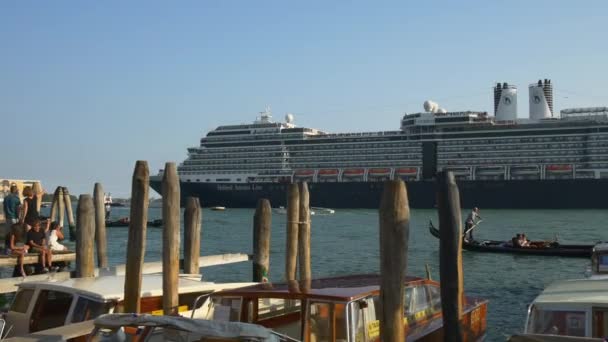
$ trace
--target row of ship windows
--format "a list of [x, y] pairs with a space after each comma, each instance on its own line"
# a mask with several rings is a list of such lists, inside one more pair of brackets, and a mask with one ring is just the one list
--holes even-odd
[[538, 144], [514, 145], [502, 145], [460, 146], [456, 147], [440, 146], [438, 148], [439, 151], [443, 151], [447, 152], [454, 151], [452, 152], [469, 151], [488, 151], [507, 150], [520, 151], [524, 149], [541, 149], [574, 148], [582, 148], [586, 145], [583, 143], [563, 143], [547, 144], [542, 143]]
[[554, 136], [550, 137], [538, 137], [516, 138], [488, 139], [484, 139], [454, 140], [450, 140], [440, 141], [439, 144], [444, 145], [464, 145], [487, 144], [499, 144], [512, 143], [516, 144], [538, 142], [546, 142], [550, 143], [559, 142], [569, 141], [573, 142], [585, 140], [583, 136]]
[[[492, 157], [520, 157], [533, 156], [551, 156], [570, 155], [583, 156], [583, 150], [557, 150], [553, 151], [549, 150], [537, 150], [535, 151], [514, 151], [496, 152], [491, 154]], [[447, 159], [470, 158], [486, 158], [491, 155], [487, 153], [465, 152], [460, 153], [439, 153], [437, 158]]]
[[188, 160], [184, 161], [183, 165], [224, 165], [257, 164], [270, 164], [293, 163], [324, 161], [354, 161], [393, 160], [401, 160], [406, 159], [417, 160], [421, 159], [421, 154], [397, 155], [376, 154], [374, 155], [361, 155], [327, 156], [292, 158], [281, 158], [267, 159], [259, 158], [237, 159], [223, 159], [201, 160]]
[[574, 157], [562, 157], [560, 158], [529, 158], [507, 159], [502, 158], [500, 159], [488, 159], [488, 158], [476, 160], [442, 160], [438, 161], [438, 165], [462, 165], [466, 166], [473, 165], [485, 165], [489, 164], [500, 165], [508, 165], [531, 164], [561, 163], [570, 163], [579, 162], [583, 161], [582, 158]]
[[253, 155], [254, 156], [248, 154], [207, 156], [202, 155], [192, 156], [188, 159], [194, 163], [198, 163], [198, 161], [209, 160], [207, 161], [215, 160], [219, 160], [223, 161], [229, 159], [240, 160], [240, 158], [247, 158], [247, 160], [257, 159], [260, 160], [273, 160], [287, 158], [302, 160], [306, 158], [305, 160], [324, 158], [334, 158], [337, 156], [345, 155], [352, 156], [354, 152], [359, 156], [363, 156], [370, 155], [374, 156], [381, 155], [394, 155], [411, 158], [417, 158], [421, 157], [421, 152], [405, 154], [406, 151], [395, 149], [396, 150], [384, 151], [365, 150], [351, 151], [335, 151], [330, 154], [318, 153], [277, 153], [271, 156]]
[[[360, 167], [364, 164], [366, 168], [373, 167], [391, 167], [395, 165], [395, 161], [391, 161], [385, 162], [378, 161], [374, 162], [365, 162], [365, 164], [358, 162], [337, 162], [321, 164], [319, 163], [305, 163], [291, 164], [289, 169], [283, 169], [270, 165], [260, 166], [248, 165], [228, 169], [233, 173], [241, 173], [244, 171], [281, 170], [283, 171], [291, 169], [308, 169], [331, 168]], [[194, 167], [182, 166], [178, 169], [182, 172], [191, 172], [198, 173], [206, 171], [223, 171], [221, 173], [225, 173], [226, 168], [221, 166], [213, 167]], [[421, 162], [411, 161], [400, 161], [399, 164], [405, 164], [415, 166], [420, 166]]]

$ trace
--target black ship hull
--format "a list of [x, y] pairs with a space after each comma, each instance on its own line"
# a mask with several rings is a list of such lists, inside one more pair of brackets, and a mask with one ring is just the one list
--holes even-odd
[[[486, 208], [507, 209], [608, 209], [608, 179], [572, 179], [570, 180], [492, 180], [458, 181], [462, 208], [468, 208], [476, 206]], [[269, 199], [273, 207], [286, 206], [286, 184], [276, 183], [235, 184], [231, 183], [201, 183], [181, 182], [182, 199], [188, 196], [198, 196], [203, 206], [224, 206], [230, 208], [255, 208], [259, 198]], [[311, 206], [333, 208], [378, 208], [383, 188], [383, 182], [327, 182], [323, 183], [309, 183], [310, 199]], [[434, 181], [406, 182], [410, 208], [436, 208], [436, 186]], [[160, 194], [161, 190], [160, 179], [153, 179], [150, 183], [152, 188]]]

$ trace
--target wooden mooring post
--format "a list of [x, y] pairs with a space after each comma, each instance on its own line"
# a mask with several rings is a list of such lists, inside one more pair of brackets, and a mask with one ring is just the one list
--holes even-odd
[[59, 225], [59, 226], [63, 227], [64, 223], [65, 213], [65, 204], [63, 191], [63, 187], [59, 187], [58, 191], [57, 202], [57, 221]]
[[75, 241], [76, 239], [76, 225], [75, 225], [73, 212], [71, 200], [69, 192], [67, 187], [63, 187], [64, 202], [66, 210], [67, 217], [69, 228], [69, 237], [70, 241]]
[[40, 182], [34, 182], [32, 186], [32, 191], [34, 195], [36, 210], [39, 214], [41, 206], [43, 191]]
[[165, 315], [177, 313], [178, 303], [178, 287], [179, 265], [180, 229], [180, 186], [175, 163], [170, 162], [165, 165], [161, 186], [162, 192], [162, 214], [164, 226], [163, 234], [163, 311]]
[[299, 189], [296, 183], [287, 184], [287, 212], [286, 235], [286, 251], [285, 274], [285, 280], [289, 281], [292, 280], [296, 280], [297, 263], [298, 243], [299, 213]]
[[299, 185], [299, 219], [298, 242], [299, 278], [301, 281], [312, 278], [311, 263], [311, 252], [310, 248], [311, 238], [311, 221], [310, 217], [309, 194], [307, 182], [301, 182]]
[[92, 197], [89, 195], [82, 194], [79, 198], [77, 209], [77, 229], [76, 250], [76, 277], [94, 277], [94, 233], [95, 226], [94, 217], [94, 207]]
[[269, 282], [269, 277], [270, 249], [271, 227], [271, 214], [272, 214], [270, 202], [266, 199], [260, 199], [258, 201], [254, 216], [253, 229], [253, 282]]
[[409, 227], [410, 215], [408, 198], [405, 183], [401, 180], [393, 180], [384, 182], [384, 188], [379, 211], [380, 263], [381, 278], [380, 297], [382, 308], [380, 318], [380, 336], [382, 341], [389, 342], [405, 341], [404, 321], [404, 283], [407, 266], [407, 257], [409, 238]]
[[124, 290], [124, 304], [125, 312], [140, 313], [140, 299], [145, 250], [146, 246], [146, 235], [149, 201], [148, 197], [149, 181], [149, 173], [147, 161], [137, 161], [134, 170], [132, 178], [132, 187], [130, 209], [130, 218], [128, 238], [128, 246], [126, 256], [126, 266]]
[[184, 273], [189, 274], [198, 274], [200, 269], [199, 258], [201, 253], [200, 249], [202, 218], [202, 212], [199, 198], [190, 196], [186, 198], [186, 204], [184, 212], [184, 237], [183, 241], [184, 255]]
[[53, 197], [51, 206], [50, 217], [49, 217], [51, 221], [55, 221], [57, 217], [58, 201], [59, 191], [61, 188], [59, 185], [55, 190]]
[[95, 183], [94, 188], [94, 194], [93, 196], [95, 212], [95, 239], [97, 251], [97, 260], [99, 268], [108, 268], [107, 247], [105, 213], [104, 192], [101, 183]]
[[462, 328], [459, 321], [463, 311], [463, 275], [461, 250], [462, 239], [461, 212], [459, 191], [452, 172], [440, 172], [437, 177], [438, 187], [437, 199], [439, 215], [440, 249], [440, 268], [441, 300], [443, 316], [444, 341], [452, 341], [457, 342], [462, 341]]

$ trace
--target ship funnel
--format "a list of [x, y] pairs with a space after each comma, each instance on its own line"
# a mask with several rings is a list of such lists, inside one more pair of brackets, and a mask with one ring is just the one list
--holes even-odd
[[517, 88], [505, 82], [503, 84], [497, 83], [497, 85], [494, 89], [494, 111], [495, 117], [497, 121], [512, 121], [516, 120], [517, 116]]
[[530, 119], [535, 120], [539, 120], [553, 117], [553, 94], [552, 85], [549, 79], [544, 79], [544, 83], [541, 79], [535, 84], [531, 84], [529, 87], [529, 101]]

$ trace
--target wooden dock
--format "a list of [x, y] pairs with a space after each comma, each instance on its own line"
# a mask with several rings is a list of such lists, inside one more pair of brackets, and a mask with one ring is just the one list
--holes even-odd
[[[65, 262], [74, 261], [76, 258], [76, 253], [72, 251], [66, 252], [53, 252], [53, 262]], [[16, 266], [18, 258], [14, 256], [10, 256], [2, 255], [0, 258], [0, 267], [5, 267]], [[35, 264], [39, 263], [39, 258], [40, 258], [38, 253], [28, 253], [24, 258], [24, 264]]]

